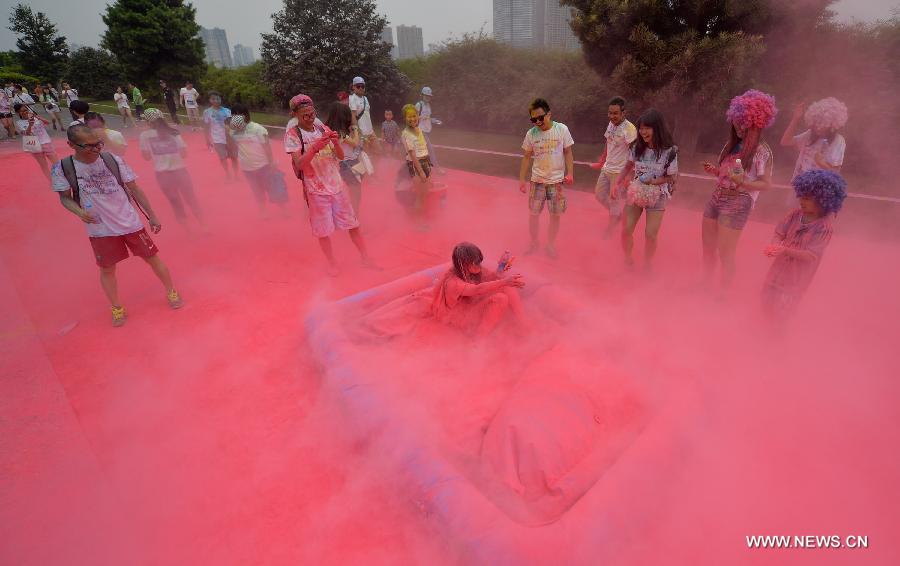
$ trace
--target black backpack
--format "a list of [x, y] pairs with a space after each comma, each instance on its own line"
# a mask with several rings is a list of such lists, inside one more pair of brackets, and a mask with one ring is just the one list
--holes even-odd
[[[112, 154], [105, 152], [101, 152], [100, 156], [108, 170], [111, 172], [135, 208], [137, 208], [145, 218], [149, 219], [147, 214], [133, 196], [131, 192], [122, 181], [120, 169], [118, 163]], [[70, 156], [60, 161], [61, 170], [69, 185], [72, 190], [72, 199], [81, 207], [80, 192], [74, 162], [74, 157]]]

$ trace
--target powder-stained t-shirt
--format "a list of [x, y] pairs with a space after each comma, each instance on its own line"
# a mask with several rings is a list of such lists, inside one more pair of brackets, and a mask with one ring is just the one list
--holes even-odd
[[181, 135], [160, 136], [157, 130], [153, 129], [149, 129], [141, 133], [139, 140], [141, 151], [150, 153], [154, 166], [155, 171], [170, 171], [182, 169], [185, 167], [183, 159], [180, 152], [187, 147]]
[[[40, 144], [49, 144], [53, 142], [43, 122], [35, 117], [32, 127], [32, 135], [37, 137]], [[16, 129], [20, 135], [24, 135], [29, 126], [29, 121], [18, 118], [15, 122]]]
[[[758, 147], [755, 153], [750, 167], [743, 163], [742, 164], [745, 176], [745, 182], [752, 182], [757, 180], [764, 175], [773, 165], [773, 157], [771, 149], [766, 143], [761, 142]], [[730, 178], [730, 174], [734, 169], [740, 154], [739, 144], [720, 164], [718, 178], [718, 186], [732, 189], [736, 188]], [[745, 191], [755, 202], [759, 194], [758, 190], [753, 191]]]
[[127, 95], [123, 93], [114, 93], [114, 99], [116, 102], [118, 108], [130, 108], [128, 101]]
[[825, 162], [832, 167], [840, 167], [843, 163], [846, 146], [845, 138], [841, 134], [836, 134], [831, 142], [824, 138], [819, 139], [810, 144], [813, 133], [810, 129], [793, 138], [793, 143], [798, 148], [799, 153], [794, 172], [794, 177], [806, 171], [820, 169], [815, 159], [816, 154], [821, 153]]
[[[646, 173], [656, 177], [669, 176], [674, 176], [678, 174], [678, 159], [676, 155], [666, 169], [666, 163], [671, 153], [672, 148], [665, 149], [657, 155], [656, 149], [646, 148], [639, 160], [635, 160], [635, 149], [631, 148], [628, 155], [628, 162], [634, 162], [634, 178], [636, 179]], [[671, 194], [669, 183], [664, 183], [658, 187], [668, 195]]]
[[604, 135], [606, 140], [606, 160], [602, 168], [602, 172], [613, 173], [620, 173], [624, 168], [629, 158], [630, 147], [637, 137], [637, 129], [629, 120], [624, 120], [617, 126], [610, 122]]
[[536, 183], [553, 184], [561, 183], [565, 176], [565, 164], [564, 149], [573, 146], [574, 142], [569, 130], [565, 124], [554, 121], [552, 126], [546, 131], [542, 130], [536, 126], [531, 128], [526, 134], [521, 149], [533, 152], [533, 160], [531, 181]]
[[[343, 189], [343, 182], [340, 175], [340, 163], [333, 149], [332, 144], [328, 144], [314, 156], [307, 166], [303, 169], [304, 185], [308, 193], [315, 194], [332, 195], [340, 193]], [[287, 123], [284, 141], [285, 151], [289, 154], [301, 152], [302, 146], [297, 130], [298, 122], [297, 118], [293, 118]], [[324, 124], [316, 118], [314, 131], [310, 132], [300, 128], [303, 143], [306, 147], [305, 151], [311, 151], [311, 145], [323, 137], [325, 131]]]
[[[88, 164], [73, 158], [82, 207], [100, 220], [98, 224], [85, 224], [89, 237], [102, 237], [128, 234], [143, 230], [143, 225], [138, 214], [127, 195], [103, 160], [99, 158], [94, 163]], [[53, 166], [51, 173], [52, 189], [57, 192], [64, 192], [71, 189], [63, 173], [60, 161]], [[119, 156], [113, 156], [118, 163], [123, 183], [128, 183], [138, 179], [131, 168]]]
[[804, 224], [802, 211], [798, 208], [791, 212], [780, 222], [775, 231], [782, 241], [782, 245], [788, 248], [810, 252], [816, 257], [813, 261], [791, 257], [783, 253], [776, 256], [766, 278], [766, 285], [796, 294], [801, 294], [808, 288], [819, 265], [825, 250], [833, 235], [832, 215], [828, 215]]
[[414, 131], [409, 128], [407, 128], [402, 131], [401, 138], [406, 149], [406, 160], [410, 160], [408, 151], [413, 151], [416, 158], [420, 159], [428, 156], [427, 142], [421, 129]]
[[214, 144], [226, 144], [227, 142], [225, 121], [232, 116], [230, 109], [223, 107], [216, 108], [210, 107], [203, 112], [203, 122], [208, 125], [211, 139]]
[[241, 169], [245, 171], [255, 171], [260, 169], [269, 165], [269, 159], [266, 150], [269, 138], [268, 130], [260, 124], [253, 122], [248, 122], [243, 131], [233, 131], [231, 135], [238, 148], [238, 156]]

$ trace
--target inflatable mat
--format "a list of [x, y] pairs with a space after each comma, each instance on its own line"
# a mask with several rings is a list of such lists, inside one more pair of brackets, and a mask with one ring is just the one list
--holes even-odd
[[[459, 368], [471, 367], [466, 355], [434, 356], [434, 372], [418, 370], [413, 379], [403, 377], [405, 354], [391, 359], [389, 349], [403, 345], [403, 338], [382, 341], [373, 347], [361, 344], [353, 327], [367, 314], [416, 292], [425, 292], [448, 266], [443, 264], [320, 307], [309, 313], [305, 325], [312, 350], [324, 375], [324, 391], [341, 409], [348, 432], [367, 442], [372, 455], [385, 464], [385, 481], [407, 496], [453, 552], [452, 560], [470, 564], [596, 564], [602, 560], [614, 560], [618, 552], [650, 527], [671, 486], [658, 480], [661, 469], [669, 468], [676, 479], [686, 418], [695, 402], [689, 388], [680, 386], [657, 396], [661, 402], [631, 388], [627, 376], [604, 377], [594, 388], [556, 374], [566, 366], [564, 345], [549, 344], [513, 364], [505, 360], [487, 368], [486, 377], [463, 379]], [[603, 368], [602, 360], [591, 360], [588, 366]], [[612, 375], [613, 370], [598, 369], [598, 375]], [[475, 417], [456, 417], [464, 412]]]

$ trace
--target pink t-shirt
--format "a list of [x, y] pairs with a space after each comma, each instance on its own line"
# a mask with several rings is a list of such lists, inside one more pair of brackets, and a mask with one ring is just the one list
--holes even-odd
[[[343, 189], [343, 181], [340, 175], [340, 163], [334, 152], [331, 144], [329, 144], [315, 155], [315, 156], [303, 170], [304, 180], [304, 185], [308, 193], [313, 194], [332, 195], [340, 193]], [[302, 148], [301, 140], [297, 132], [298, 119], [292, 118], [287, 125], [284, 140], [285, 151], [289, 154], [300, 152]], [[324, 124], [317, 119], [315, 123], [315, 131], [311, 132], [301, 129], [303, 142], [306, 146], [306, 151], [310, 151], [310, 145], [322, 138], [324, 131]]]
[[[477, 325], [478, 321], [479, 311], [473, 307], [480, 304], [489, 295], [471, 296], [463, 296], [468, 287], [478, 284], [464, 281], [457, 276], [451, 268], [438, 281], [435, 285], [431, 311], [436, 320], [456, 326], [470, 329]], [[498, 278], [493, 272], [483, 271], [481, 283], [494, 281]]]
[[[758, 146], [750, 166], [742, 162], [742, 167], [744, 168], [746, 181], [752, 182], [765, 175], [773, 161], [773, 157], [771, 149], [766, 143], [761, 142]], [[725, 158], [719, 166], [718, 181], [718, 186], [723, 188], [732, 189], [736, 188], [729, 176], [735, 167], [735, 163], [739, 156], [739, 152], [733, 152]], [[745, 191], [755, 202], [759, 194], [759, 190], [755, 191]]]

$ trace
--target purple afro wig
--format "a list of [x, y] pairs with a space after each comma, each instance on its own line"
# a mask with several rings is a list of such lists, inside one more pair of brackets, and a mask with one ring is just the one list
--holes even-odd
[[842, 176], [835, 172], [823, 170], [811, 170], [800, 174], [793, 179], [792, 184], [797, 198], [808, 197], [813, 198], [826, 214], [836, 213], [841, 209], [843, 202], [847, 196], [846, 183]]
[[728, 121], [742, 128], [762, 130], [770, 126], [773, 122], [778, 111], [775, 102], [775, 98], [758, 90], [751, 89], [743, 94], [733, 98], [726, 113], [726, 117]]
[[820, 127], [831, 130], [837, 130], [843, 127], [848, 121], [848, 111], [846, 105], [834, 97], [830, 97], [818, 101], [812, 104], [807, 108], [804, 118], [808, 127]]

